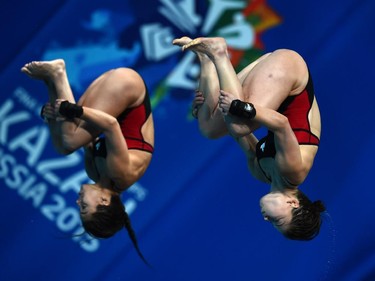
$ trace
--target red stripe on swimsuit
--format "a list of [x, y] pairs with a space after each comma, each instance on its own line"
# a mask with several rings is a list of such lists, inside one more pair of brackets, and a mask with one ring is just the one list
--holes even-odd
[[281, 105], [277, 112], [282, 114], [288, 118], [290, 125], [293, 130], [295, 134], [299, 144], [308, 145], [319, 145], [320, 140], [317, 136], [312, 133], [308, 117], [314, 98], [314, 91], [312, 81], [310, 75], [308, 83], [304, 91], [297, 95], [288, 97]]
[[142, 127], [148, 118], [151, 113], [151, 106], [149, 97], [147, 91], [146, 92], [145, 98], [142, 104], [136, 107], [125, 110], [117, 119], [119, 123], [120, 127], [129, 149], [136, 149], [148, 152], [153, 153], [154, 149], [153, 146], [145, 141], [141, 132]]

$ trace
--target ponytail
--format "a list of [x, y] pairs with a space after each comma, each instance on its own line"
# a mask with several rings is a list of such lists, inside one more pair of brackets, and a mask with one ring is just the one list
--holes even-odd
[[135, 232], [132, 227], [129, 215], [127, 213], [124, 208], [124, 225], [133, 244], [138, 254], [143, 261], [147, 266], [152, 267], [144, 257], [139, 248]]
[[300, 207], [296, 208], [292, 210], [292, 219], [287, 230], [283, 231], [283, 235], [288, 238], [294, 240], [311, 240], [316, 237], [319, 233], [322, 222], [321, 213], [325, 211], [326, 209], [322, 201], [318, 200], [313, 202], [302, 192], [298, 189], [296, 196], [299, 201]]
[[91, 236], [97, 238], [109, 238], [119, 231], [125, 227], [132, 242], [138, 254], [143, 261], [147, 266], [151, 267], [140, 251], [136, 237], [135, 231], [133, 230], [129, 216], [127, 213], [119, 195], [112, 195], [111, 198], [110, 205], [97, 205], [96, 212], [87, 217], [82, 218], [82, 225], [86, 232]]
[[326, 209], [322, 201], [321, 200], [317, 200], [312, 203], [311, 204], [310, 208], [312, 212], [320, 213], [326, 211]]

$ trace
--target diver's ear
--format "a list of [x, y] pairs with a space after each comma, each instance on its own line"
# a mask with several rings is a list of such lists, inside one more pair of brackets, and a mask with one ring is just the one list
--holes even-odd
[[100, 203], [101, 202], [100, 204], [102, 205], [109, 206], [110, 204], [110, 200], [109, 200], [105, 197], [101, 197]]
[[299, 200], [296, 198], [294, 198], [287, 201], [287, 203], [293, 208], [298, 208], [300, 207]]

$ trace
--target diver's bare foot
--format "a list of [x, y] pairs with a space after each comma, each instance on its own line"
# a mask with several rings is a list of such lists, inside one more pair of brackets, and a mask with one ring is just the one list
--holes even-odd
[[192, 40], [192, 39], [186, 36], [183, 36], [183, 37], [175, 39], [172, 42], [172, 44], [175, 45], [182, 47], [187, 44], [191, 42]]
[[47, 61], [35, 61], [25, 64], [21, 69], [22, 72], [26, 74], [30, 77], [34, 79], [43, 80], [48, 83], [51, 79], [52, 80], [62, 74], [65, 73], [65, 64], [64, 60], [60, 59], [55, 59], [57, 60]]
[[223, 55], [227, 56], [227, 46], [224, 38], [219, 37], [209, 38], [201, 37], [193, 40], [187, 44], [186, 44], [182, 46], [182, 50], [189, 50], [206, 54], [210, 59], [213, 59], [218, 56], [223, 56]]
[[[182, 50], [184, 50], [184, 46], [192, 42], [194, 40], [186, 36], [183, 37], [179, 38], [173, 40], [173, 45], [176, 45], [182, 47]], [[201, 62], [203, 62], [207, 60], [210, 61], [209, 57], [205, 54], [197, 51], [198, 50], [191, 49], [198, 57]]]

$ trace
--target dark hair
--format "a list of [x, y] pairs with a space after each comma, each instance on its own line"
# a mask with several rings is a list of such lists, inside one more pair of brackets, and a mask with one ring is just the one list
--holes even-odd
[[282, 232], [284, 236], [290, 239], [295, 240], [311, 240], [316, 237], [319, 233], [322, 222], [321, 216], [321, 212], [324, 212], [326, 209], [322, 201], [318, 200], [313, 202], [302, 192], [298, 190], [296, 193], [296, 196], [299, 201], [300, 207], [296, 208], [292, 210], [292, 219], [289, 226], [286, 230]]
[[115, 233], [119, 231], [124, 227], [125, 227], [132, 242], [138, 254], [143, 261], [148, 265], [149, 264], [144, 257], [141, 252], [139, 248], [135, 233], [132, 227], [130, 219], [125, 209], [125, 207], [119, 195], [115, 194], [111, 196], [111, 200], [109, 206], [103, 205], [97, 205], [96, 212], [84, 219], [82, 219], [82, 225], [86, 232], [91, 236], [97, 238], [107, 238], [112, 237]]

